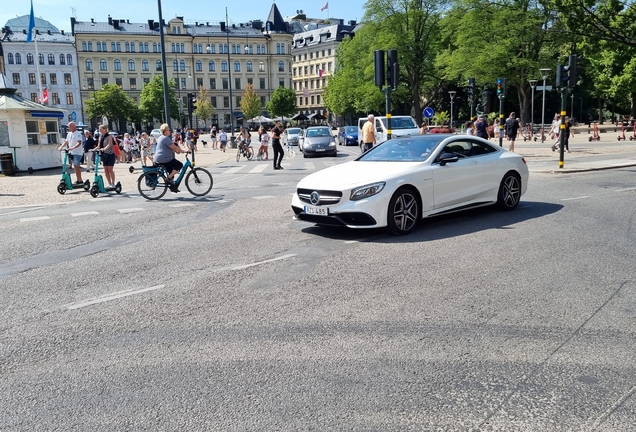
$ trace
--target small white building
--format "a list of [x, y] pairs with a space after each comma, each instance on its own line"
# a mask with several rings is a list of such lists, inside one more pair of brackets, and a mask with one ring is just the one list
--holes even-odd
[[5, 75], [0, 74], [0, 151], [3, 163], [10, 153], [15, 165], [22, 171], [51, 168], [62, 167], [61, 154], [57, 149], [60, 144], [59, 125], [58, 121], [64, 117], [63, 112], [23, 98], [17, 94], [17, 89]]

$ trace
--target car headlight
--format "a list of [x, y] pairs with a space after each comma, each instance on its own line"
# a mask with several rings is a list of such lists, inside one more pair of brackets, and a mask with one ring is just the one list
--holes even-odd
[[380, 182], [371, 184], [356, 188], [351, 191], [350, 200], [354, 201], [363, 199], [374, 195], [379, 193], [384, 187], [386, 183], [384, 182]]
[[353, 137], [351, 136], [346, 136], [347, 139], [353, 139]]
[[304, 145], [304, 147], [311, 147], [311, 143], [309, 142], [305, 142]]
[[335, 141], [331, 141], [329, 144], [329, 146], [335, 146], [336, 144], [336, 142]]

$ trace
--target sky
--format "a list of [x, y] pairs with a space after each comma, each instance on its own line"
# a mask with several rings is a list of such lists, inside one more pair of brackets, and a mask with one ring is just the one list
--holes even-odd
[[[158, 19], [158, 9], [156, 0], [110, 0], [106, 2], [96, 2], [72, 0], [33, 0], [34, 15], [50, 22], [60, 30], [70, 31], [70, 17], [74, 15], [72, 8], [75, 8], [75, 15], [79, 21], [87, 21], [91, 18], [101, 22], [107, 21], [109, 13], [114, 19], [127, 19], [131, 22], [145, 22], [149, 19]], [[227, 6], [230, 23], [243, 23], [258, 19], [265, 21], [273, 3], [259, 0], [247, 0], [229, 1], [225, 4], [201, 0], [161, 0], [163, 17], [166, 21], [176, 16], [183, 16], [186, 21], [212, 22], [225, 21], [225, 7]], [[343, 18], [346, 24], [349, 20], [361, 21], [366, 0], [315, 0], [305, 1], [278, 0], [276, 3], [283, 17], [295, 14], [300, 8], [309, 18]], [[8, 20], [17, 16], [28, 15], [30, 11], [30, 0], [0, 0], [3, 4], [0, 10], [0, 26], [4, 26]], [[326, 3], [330, 4], [328, 10], [320, 10]]]

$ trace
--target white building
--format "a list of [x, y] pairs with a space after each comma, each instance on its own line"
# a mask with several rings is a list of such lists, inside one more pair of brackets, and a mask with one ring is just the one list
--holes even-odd
[[37, 79], [40, 79], [42, 88], [48, 90], [48, 101], [44, 105], [57, 109], [64, 113], [64, 118], [60, 120], [60, 125], [65, 126], [73, 117], [77, 123], [86, 121], [82, 115], [82, 100], [80, 96], [81, 83], [79, 78], [76, 53], [73, 36], [57, 29], [47, 21], [36, 18], [37, 39], [38, 55], [36, 55], [34, 42], [26, 43], [29, 15], [7, 21], [2, 31], [2, 49], [4, 60], [5, 74], [15, 87], [19, 96], [33, 101], [38, 102], [38, 88]]

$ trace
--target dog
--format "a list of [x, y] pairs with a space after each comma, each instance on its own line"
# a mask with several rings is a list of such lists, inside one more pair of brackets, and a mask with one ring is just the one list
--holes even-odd
[[207, 141], [201, 140], [201, 144], [202, 143], [204, 148], [207, 148]]

